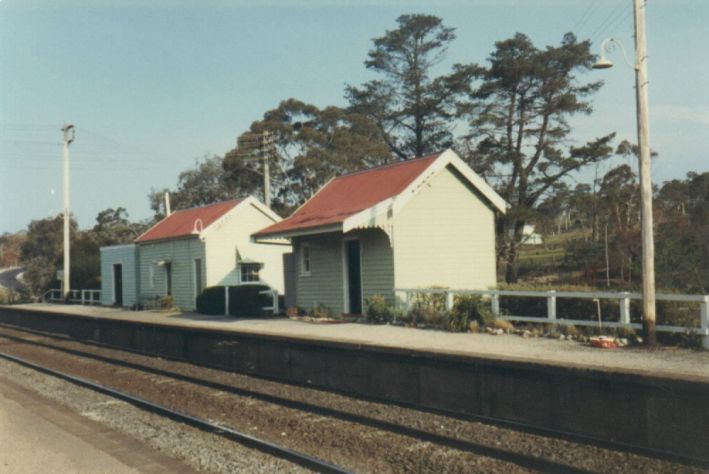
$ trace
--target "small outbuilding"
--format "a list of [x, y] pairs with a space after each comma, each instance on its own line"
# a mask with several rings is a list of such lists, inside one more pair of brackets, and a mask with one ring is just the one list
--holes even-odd
[[484, 289], [496, 285], [495, 232], [495, 212], [506, 212], [506, 202], [451, 149], [441, 153], [391, 164], [338, 177], [329, 182], [289, 217], [254, 234], [254, 240], [286, 238], [292, 241], [295, 260], [295, 302], [300, 308], [308, 309], [322, 305], [336, 313], [362, 313], [365, 299], [378, 294], [394, 304], [394, 289], [439, 286], [462, 289]]
[[247, 197], [173, 212], [137, 238], [133, 244], [101, 248], [102, 304], [129, 307], [171, 295], [175, 305], [184, 310], [193, 310], [196, 306], [196, 298], [205, 287], [261, 283], [277, 290], [282, 295], [284, 291], [283, 255], [290, 252], [290, 244], [285, 240], [270, 240], [256, 243], [250, 237], [254, 231], [281, 221], [280, 217], [253, 197]]

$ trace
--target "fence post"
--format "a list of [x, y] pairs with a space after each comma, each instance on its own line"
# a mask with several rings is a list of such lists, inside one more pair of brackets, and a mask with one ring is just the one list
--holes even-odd
[[453, 307], [454, 296], [454, 292], [447, 291], [446, 294], [446, 309], [447, 311], [451, 311]]
[[272, 290], [273, 304], [273, 309], [274, 315], [278, 315], [279, 313], [279, 299], [277, 290]]
[[629, 326], [631, 322], [630, 319], [630, 300], [628, 292], [622, 292], [623, 297], [619, 300], [620, 302], [620, 322], [621, 324]]
[[706, 333], [709, 329], [709, 295], [705, 295], [703, 300], [700, 305], [700, 313], [701, 327], [704, 331], [703, 342], [703, 346], [705, 349], [709, 349], [709, 334]]
[[497, 291], [493, 291], [491, 295], [491, 310], [494, 316], [497, 318], [500, 314], [499, 293]]
[[85, 290], [82, 289], [81, 292], [81, 305], [84, 305], [85, 303]]
[[224, 286], [225, 311], [224, 315], [229, 317], [229, 288], [228, 286]]
[[547, 292], [547, 318], [550, 320], [557, 320], [556, 307], [556, 290], [551, 290]]

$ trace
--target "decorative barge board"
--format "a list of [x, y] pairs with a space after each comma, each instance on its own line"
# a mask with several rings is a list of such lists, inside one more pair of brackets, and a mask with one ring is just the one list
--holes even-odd
[[580, 367], [547, 364], [524, 360], [502, 360], [449, 353], [442, 353], [242, 332], [84, 316], [4, 306], [0, 308], [0, 324], [31, 329], [138, 352], [366, 397], [461, 415], [488, 417], [524, 425], [529, 429], [552, 430], [623, 444], [640, 449], [659, 450], [709, 463], [709, 377], [698, 380], [654, 376], [616, 370], [599, 370]]

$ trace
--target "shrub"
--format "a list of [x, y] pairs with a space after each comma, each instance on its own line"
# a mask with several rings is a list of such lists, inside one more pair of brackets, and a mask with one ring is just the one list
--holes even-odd
[[319, 303], [309, 311], [309, 315], [314, 318], [321, 319], [332, 319], [332, 311], [326, 306], [320, 303]]
[[168, 295], [169, 296], [165, 296], [161, 297], [159, 302], [161, 310], [169, 310], [173, 308], [174, 306], [174, 300], [172, 296]]
[[414, 326], [421, 323], [433, 326], [441, 327], [446, 323], [447, 313], [445, 306], [445, 301], [446, 295], [442, 293], [435, 293], [417, 292], [412, 295], [413, 303], [408, 312], [408, 316]]
[[210, 315], [225, 315], [225, 308], [224, 287], [210, 287], [204, 289], [200, 295], [199, 294], [196, 300], [197, 312]]
[[267, 285], [250, 284], [249, 285], [229, 286], [229, 314], [233, 316], [242, 317], [261, 317], [265, 314], [263, 308], [272, 306], [273, 303], [271, 294], [262, 294], [259, 292], [270, 289]]
[[[229, 314], [233, 316], [242, 317], [246, 317], [263, 316], [263, 308], [268, 307], [272, 305], [272, 298], [270, 294], [260, 294], [260, 292], [270, 288], [265, 285], [241, 285], [228, 287], [229, 295]], [[197, 298], [196, 304], [198, 312], [202, 314], [217, 315], [221, 315], [225, 314], [225, 308], [224, 287], [219, 286], [206, 288]]]
[[487, 325], [494, 320], [494, 317], [488, 303], [484, 301], [479, 295], [467, 295], [465, 296], [456, 297], [452, 310], [452, 314], [455, 314], [458, 319], [465, 320], [466, 324], [470, 321], [476, 321], [479, 326]]
[[456, 312], [452, 311], [446, 315], [445, 326], [446, 330], [453, 332], [467, 332], [470, 327], [469, 315], [464, 312]]
[[375, 295], [366, 299], [365, 303], [366, 307], [365, 313], [367, 322], [372, 323], [386, 323], [396, 319], [397, 313], [395, 309], [387, 303], [385, 297], [381, 295]]

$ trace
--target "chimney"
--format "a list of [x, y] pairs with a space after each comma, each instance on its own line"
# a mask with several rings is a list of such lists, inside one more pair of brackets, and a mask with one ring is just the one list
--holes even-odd
[[165, 192], [164, 196], [165, 204], [165, 209], [166, 217], [170, 215], [171, 213], [170, 201], [170, 197], [169, 192]]

